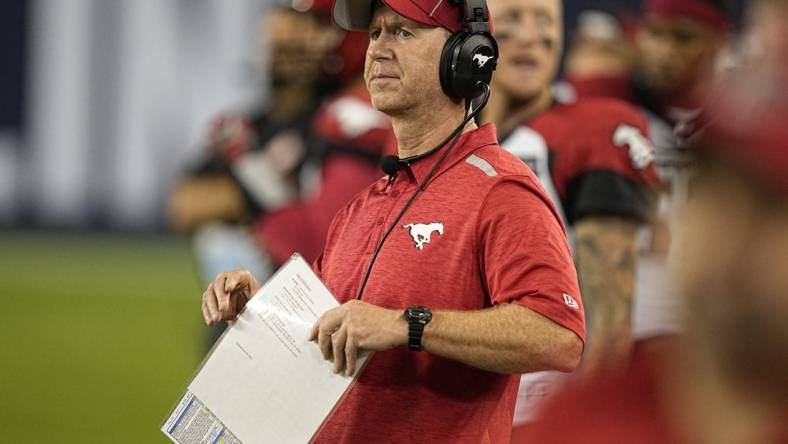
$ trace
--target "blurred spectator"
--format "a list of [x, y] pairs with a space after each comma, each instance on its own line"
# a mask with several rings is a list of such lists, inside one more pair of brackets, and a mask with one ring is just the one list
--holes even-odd
[[686, 102], [687, 94], [697, 87], [699, 82], [705, 80], [713, 69], [719, 50], [727, 44], [728, 34], [732, 25], [732, 10], [725, 0], [646, 0], [641, 26], [636, 35], [636, 46], [638, 50], [639, 58], [635, 82], [636, 92], [644, 98], [653, 98], [658, 106], [693, 106]]
[[[268, 66], [272, 92], [269, 106], [249, 116], [237, 114], [221, 115], [214, 120], [206, 145], [206, 158], [187, 179], [178, 184], [171, 199], [170, 214], [173, 227], [178, 230], [191, 231], [211, 221], [223, 220], [237, 222], [250, 217], [248, 204], [264, 208], [277, 207], [294, 198], [297, 190], [287, 180], [306, 156], [308, 141], [304, 139], [320, 99], [321, 63], [341, 38], [341, 32], [323, 21], [319, 15], [302, 13], [286, 7], [275, 7], [260, 18], [260, 43], [267, 47], [270, 55]], [[265, 169], [252, 181], [244, 180], [261, 168]], [[290, 33], [293, 28], [302, 29], [302, 33]]]
[[682, 252], [676, 267], [688, 315], [686, 334], [667, 354], [644, 354], [629, 375], [608, 377], [585, 385], [568, 389], [547, 407], [534, 430], [534, 442], [571, 442], [598, 443], [621, 442], [656, 443], [788, 443], [788, 325], [784, 322], [788, 314], [788, 255], [788, 147], [788, 129], [784, 117], [788, 112], [788, 4], [779, 0], [760, 0], [751, 11], [753, 37], [762, 51], [759, 64], [747, 65], [732, 78], [710, 90], [714, 105], [708, 112], [711, 125], [701, 143], [691, 198], [683, 215], [680, 234]]
[[279, 7], [264, 17], [261, 24], [262, 41], [271, 47], [270, 73], [272, 81], [272, 98], [269, 106], [255, 115], [222, 115], [216, 119], [208, 137], [206, 161], [183, 179], [172, 193], [170, 204], [171, 221], [175, 229], [194, 233], [195, 254], [203, 279], [208, 283], [218, 272], [242, 267], [250, 269], [258, 279], [264, 280], [294, 252], [300, 252], [308, 262], [314, 260], [322, 249], [328, 227], [336, 211], [356, 193], [381, 175], [378, 162], [390, 133], [390, 125], [386, 117], [372, 108], [361, 76], [367, 41], [365, 33], [344, 33], [329, 22], [330, 2], [296, 3], [291, 7]]
[[378, 166], [391, 134], [389, 119], [372, 108], [367, 90], [363, 83], [353, 83], [333, 97], [323, 106], [313, 122], [313, 129], [322, 152], [319, 182], [315, 190], [301, 199], [262, 215], [255, 224], [255, 239], [275, 265], [281, 265], [294, 252], [300, 252], [310, 264], [322, 252], [329, 226], [336, 212], [358, 192], [379, 178], [382, 174]]
[[635, 49], [632, 42], [632, 35], [634, 31], [634, 14], [621, 6], [612, 6], [608, 8], [589, 9], [579, 13], [573, 39], [567, 50], [564, 72], [564, 77], [573, 87], [572, 95], [580, 92], [582, 96], [626, 97], [629, 85], [621, 80], [629, 77], [635, 68], [637, 60]]
[[660, 178], [666, 188], [660, 199], [657, 217], [648, 231], [642, 233], [640, 265], [637, 283], [633, 329], [635, 339], [644, 341], [664, 335], [681, 332], [683, 316], [677, 290], [667, 271], [668, 264], [678, 252], [679, 245], [671, 234], [676, 232], [675, 224], [689, 195], [689, 181], [692, 174], [692, 156], [686, 148], [703, 130], [698, 120], [703, 112], [701, 100], [697, 100], [697, 90], [714, 75], [714, 67], [721, 50], [729, 44], [732, 10], [725, 0], [648, 0], [645, 5], [642, 25], [637, 34], [636, 43], [640, 59], [635, 77], [633, 102], [639, 105], [648, 117], [651, 134], [656, 151], [656, 162]]
[[[605, 98], [584, 98], [567, 103], [557, 99], [551, 92], [551, 83], [556, 72], [562, 49], [562, 2], [558, 0], [493, 0], [489, 2], [495, 25], [500, 53], [497, 71], [492, 81], [491, 99], [484, 115], [496, 124], [501, 145], [530, 166], [554, 201], [574, 241], [574, 254], [585, 307], [581, 306], [571, 295], [563, 295], [566, 305], [585, 312], [589, 333], [580, 371], [587, 373], [626, 368], [629, 362], [631, 317], [636, 267], [636, 234], [639, 226], [650, 220], [658, 184], [646, 120], [634, 107], [620, 100]], [[552, 371], [522, 375], [515, 414], [513, 436], [524, 434], [544, 400], [553, 394], [568, 377], [562, 373]]]
[[722, 49], [728, 46], [731, 23], [731, 9], [725, 0], [645, 0], [639, 28], [633, 33], [638, 62], [630, 74], [620, 69], [616, 75], [603, 77], [601, 83], [588, 76], [580, 81], [569, 79], [579, 97], [610, 95], [627, 100], [637, 105], [648, 118], [650, 135], [655, 147], [656, 163], [665, 191], [660, 198], [657, 215], [650, 228], [640, 233], [640, 255], [634, 307], [633, 335], [636, 339], [645, 340], [679, 332], [682, 324], [682, 315], [674, 284], [668, 277], [667, 264], [676, 251], [671, 232], [675, 231], [674, 220], [687, 199], [692, 157], [687, 148], [690, 142], [699, 135], [702, 107], [697, 94], [703, 83], [711, 78]]

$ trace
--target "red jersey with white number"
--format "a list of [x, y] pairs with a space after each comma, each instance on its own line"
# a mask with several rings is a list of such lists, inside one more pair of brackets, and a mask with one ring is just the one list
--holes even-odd
[[668, 270], [670, 262], [674, 262], [681, 254], [675, 234], [689, 196], [689, 185], [694, 171], [694, 156], [691, 147], [705, 132], [703, 104], [710, 110], [715, 108], [699, 98], [703, 97], [690, 89], [684, 90], [665, 96], [656, 95], [636, 79], [625, 76], [610, 78], [600, 83], [598, 79], [587, 81], [569, 80], [579, 97], [607, 96], [622, 99], [636, 107], [647, 119], [650, 138], [655, 148], [655, 163], [659, 178], [663, 186], [658, 199], [657, 210], [650, 227], [641, 230], [639, 237], [640, 256], [638, 262], [633, 318], [632, 337], [637, 340], [644, 340], [661, 335], [682, 333], [684, 315], [678, 288]]
[[558, 103], [529, 122], [502, 136], [502, 146], [530, 166], [561, 209], [569, 225], [586, 216], [598, 215], [631, 217], [638, 220], [646, 220], [652, 210], [658, 181], [654, 164], [654, 152], [645, 118], [633, 107], [621, 101], [610, 99], [584, 99], [573, 103]]
[[[637, 110], [623, 102], [610, 99], [585, 99], [572, 103], [558, 103], [529, 122], [501, 138], [503, 147], [515, 155], [532, 168], [552, 198], [570, 228], [575, 222], [589, 216], [616, 216], [646, 221], [652, 211], [658, 181], [653, 161], [653, 149], [649, 140], [646, 120]], [[567, 378], [566, 374], [555, 372], [538, 372], [522, 376], [514, 422], [518, 426], [533, 421], [544, 400], [555, 393]]]
[[[462, 135], [457, 145], [395, 227], [380, 251], [363, 295], [363, 301], [394, 310], [421, 305], [436, 310], [479, 310], [506, 302], [521, 305], [539, 313], [585, 339], [583, 310], [571, 254], [558, 213], [531, 170], [497, 144], [495, 126], [489, 125]], [[315, 439], [320, 443], [397, 443], [416, 442], [499, 443], [508, 441], [519, 376], [488, 372], [425, 352], [415, 353], [402, 348], [375, 353], [365, 369]], [[356, 296], [376, 246], [397, 215], [443, 151], [438, 152], [401, 169], [392, 181], [383, 178], [359, 194], [338, 213], [329, 231], [325, 252], [315, 263], [316, 270], [333, 294], [343, 303]], [[506, 327], [491, 324], [490, 329]]]

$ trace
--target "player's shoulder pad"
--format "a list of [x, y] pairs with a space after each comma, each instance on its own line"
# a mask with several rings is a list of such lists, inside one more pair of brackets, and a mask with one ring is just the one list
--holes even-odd
[[333, 144], [354, 148], [376, 151], [382, 150], [388, 137], [391, 126], [388, 117], [373, 108], [368, 94], [364, 88], [352, 87], [340, 91], [323, 105], [316, 115], [314, 125], [315, 135]]

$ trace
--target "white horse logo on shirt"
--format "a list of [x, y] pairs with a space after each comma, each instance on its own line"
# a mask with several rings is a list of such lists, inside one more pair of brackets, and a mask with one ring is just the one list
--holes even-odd
[[436, 231], [439, 235], [443, 235], [444, 231], [444, 225], [440, 222], [434, 222], [436, 223], [422, 224], [408, 224], [403, 226], [402, 228], [408, 229], [417, 249], [422, 250], [426, 244], [430, 243], [432, 233]]

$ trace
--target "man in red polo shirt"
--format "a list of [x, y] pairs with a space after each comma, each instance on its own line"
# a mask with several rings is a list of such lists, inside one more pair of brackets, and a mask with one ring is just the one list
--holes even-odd
[[[521, 161], [498, 146], [494, 125], [477, 128], [467, 108], [454, 83], [442, 81], [441, 70], [471, 65], [494, 70], [497, 48], [489, 33], [485, 3], [474, 0], [468, 9], [477, 13], [471, 24], [463, 25], [460, 5], [444, 0], [390, 0], [372, 5], [369, 0], [339, 0], [333, 9], [336, 22], [347, 30], [368, 30], [370, 38], [364, 75], [374, 106], [391, 118], [400, 154], [387, 169], [388, 175], [367, 188], [337, 214], [329, 231], [326, 248], [313, 267], [343, 305], [322, 315], [311, 335], [336, 372], [355, 373], [357, 350], [377, 350], [359, 377], [316, 436], [316, 442], [407, 442], [497, 443], [508, 441], [520, 373], [544, 370], [573, 371], [580, 359], [584, 337], [583, 308], [568, 243], [557, 211], [533, 173]], [[208, 323], [231, 319], [260, 285], [247, 271], [240, 270], [220, 275], [203, 294], [203, 312]], [[441, 64], [443, 46], [458, 41], [451, 35], [466, 27], [476, 29], [475, 40], [462, 48], [463, 60]], [[486, 85], [472, 84], [465, 97], [488, 92]]]

